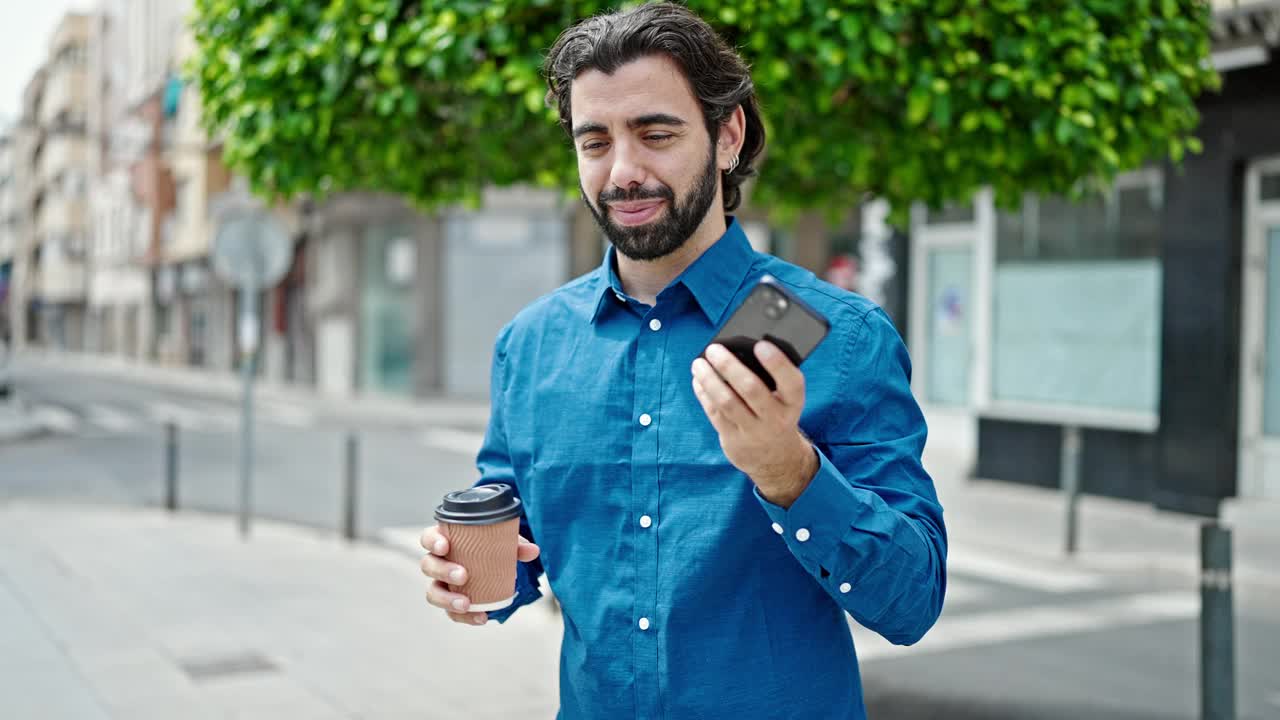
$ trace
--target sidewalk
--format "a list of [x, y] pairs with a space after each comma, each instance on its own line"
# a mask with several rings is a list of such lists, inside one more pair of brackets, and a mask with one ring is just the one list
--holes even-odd
[[[1146, 503], [1082, 495], [1077, 508], [1078, 534], [1077, 552], [1069, 558], [1065, 553], [1065, 496], [1058, 490], [964, 477], [969, 468], [965, 460], [946, 448], [931, 447], [925, 451], [924, 464], [936, 483], [952, 545], [966, 546], [1044, 562], [1057, 562], [1063, 566], [1140, 576], [1156, 573], [1175, 573], [1198, 585], [1200, 572], [1199, 533], [1205, 518], [1161, 511]], [[1238, 583], [1257, 591], [1280, 591], [1280, 504], [1257, 501], [1232, 501], [1225, 502], [1222, 522], [1233, 530], [1234, 573]]]
[[13, 396], [0, 400], [0, 445], [10, 442], [17, 442], [47, 432], [47, 428], [28, 414], [19, 399]]
[[0, 717], [69, 720], [203, 718], [458, 718], [504, 720], [515, 717], [551, 717], [557, 706], [558, 621], [543, 606], [526, 607], [506, 624], [479, 628], [455, 624], [423, 600], [426, 583], [413, 559], [377, 546], [346, 544], [327, 535], [259, 521], [249, 542], [241, 542], [229, 517], [184, 513], [175, 517], [151, 510], [14, 503], [0, 505]]

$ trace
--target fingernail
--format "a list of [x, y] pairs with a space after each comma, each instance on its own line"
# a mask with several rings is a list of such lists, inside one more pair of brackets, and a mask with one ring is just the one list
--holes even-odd
[[462, 582], [464, 576], [464, 572], [462, 568], [454, 568], [450, 573], [449, 577], [454, 583], [458, 583]]
[[762, 342], [756, 345], [756, 351], [758, 356], [762, 359], [773, 359], [778, 353], [777, 349], [771, 344]]
[[483, 616], [475, 616], [473, 622], [477, 625], [482, 625], [486, 623], [487, 618]]
[[727, 352], [723, 347], [718, 344], [712, 344], [707, 348], [706, 353], [707, 357], [714, 359], [722, 357]]
[[452, 604], [455, 609], [459, 611], [465, 611], [468, 604], [467, 601], [461, 598], [453, 600]]
[[445, 544], [443, 540], [437, 540], [434, 544], [434, 552], [437, 554], [444, 554], [445, 548]]

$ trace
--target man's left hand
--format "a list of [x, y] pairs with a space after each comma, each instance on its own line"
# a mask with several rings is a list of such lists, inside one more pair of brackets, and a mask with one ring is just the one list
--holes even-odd
[[813, 447], [801, 432], [798, 423], [805, 403], [805, 380], [802, 372], [772, 343], [761, 341], [754, 346], [756, 356], [775, 381], [777, 390], [771, 392], [757, 375], [720, 344], [712, 344], [693, 364], [693, 390], [707, 416], [719, 435], [721, 446], [730, 462], [753, 480], [764, 498], [782, 507], [789, 507], [804, 490], [817, 472], [819, 464]]

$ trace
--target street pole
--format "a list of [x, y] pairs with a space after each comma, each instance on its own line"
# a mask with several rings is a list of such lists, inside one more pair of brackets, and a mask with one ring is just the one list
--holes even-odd
[[1074, 555], [1077, 549], [1078, 531], [1078, 508], [1081, 485], [1080, 479], [1081, 451], [1081, 432], [1079, 426], [1063, 426], [1062, 434], [1060, 471], [1062, 486], [1065, 496], [1065, 514], [1064, 523], [1065, 529], [1064, 550], [1067, 555]]
[[257, 292], [254, 284], [245, 283], [240, 286], [240, 326], [241, 372], [243, 388], [241, 430], [239, 530], [243, 540], [248, 538], [250, 526], [253, 450], [253, 411], [252, 394], [258, 339], [258, 323]]
[[344, 515], [343, 519], [344, 537], [349, 541], [354, 541], [357, 536], [357, 525], [356, 520], [357, 512], [358, 464], [358, 438], [354, 432], [349, 432], [346, 437], [344, 497]]
[[177, 496], [178, 472], [178, 448], [177, 425], [172, 420], [165, 423], [166, 439], [165, 470], [166, 485], [165, 496], [165, 506], [168, 511], [172, 512], [177, 510], [178, 500]]
[[1214, 521], [1201, 525], [1200, 543], [1201, 555], [1201, 593], [1200, 650], [1202, 720], [1235, 720], [1234, 638], [1231, 542], [1231, 531]]

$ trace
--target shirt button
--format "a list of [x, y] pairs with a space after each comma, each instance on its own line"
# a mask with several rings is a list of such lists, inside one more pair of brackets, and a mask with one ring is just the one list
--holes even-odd
[[645, 528], [649, 528], [652, 524], [652, 518], [648, 515], [642, 515], [639, 520], [641, 527]]
[[784, 530], [782, 526], [776, 522], [772, 524], [772, 528], [774, 532], [780, 535], [783, 534]]
[[807, 541], [810, 537], [810, 531], [806, 528], [801, 528], [797, 530], [795, 536], [798, 541], [803, 542]]
[[647, 427], [651, 424], [652, 420], [651, 415], [647, 414], [642, 414], [639, 418], [639, 423], [643, 426]]
[[660, 330], [662, 326], [661, 320], [655, 318], [650, 320], [649, 325], [650, 329], [655, 332]]
[[846, 582], [839, 585], [839, 591], [843, 594], [850, 592], [851, 588], [851, 583]]
[[647, 617], [643, 617], [639, 619], [638, 625], [641, 631], [647, 631], [650, 626], [650, 622]]

